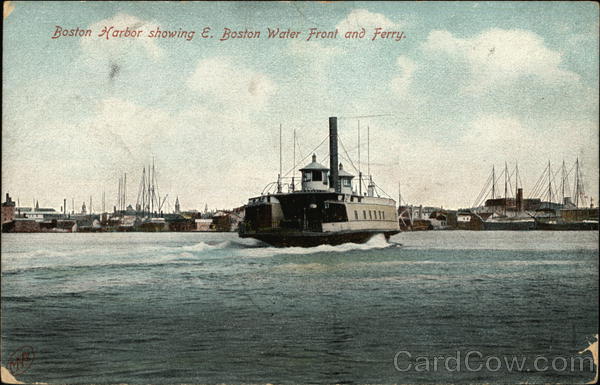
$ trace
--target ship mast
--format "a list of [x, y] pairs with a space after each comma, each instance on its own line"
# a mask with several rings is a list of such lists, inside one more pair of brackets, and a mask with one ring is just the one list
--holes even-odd
[[147, 210], [149, 217], [151, 214], [151, 209], [152, 205], [151, 200], [151, 167], [149, 164], [148, 168], [148, 172], [147, 189]]
[[562, 199], [560, 203], [564, 204], [565, 202], [565, 180], [566, 176], [565, 163], [563, 158], [561, 173], [561, 195], [562, 195], [561, 199]]
[[117, 203], [117, 207], [120, 211], [121, 207], [121, 192], [122, 186], [121, 181], [122, 183], [121, 177], [119, 177], [118, 184], [118, 190]]
[[495, 167], [493, 164], [492, 175], [492, 199], [495, 199]]
[[141, 205], [142, 210], [142, 214], [143, 216], [146, 211], [146, 180], [146, 173], [145, 171], [146, 169], [144, 165], [143, 170], [142, 179], [141, 183], [142, 193], [142, 207]]
[[[161, 213], [162, 206], [160, 194], [160, 192], [157, 179], [156, 176], [156, 172], [154, 172], [155, 176], [154, 177], [154, 188], [156, 191], [156, 205], [158, 209], [158, 213], [161, 217], [162, 215], [162, 211]], [[154, 157], [153, 159], [153, 167], [154, 165]], [[166, 195], [165, 198], [163, 199], [166, 199]]]
[[370, 126], [367, 126], [367, 164], [369, 179], [371, 178], [370, 167]]
[[505, 167], [504, 174], [505, 178], [504, 199], [504, 215], [506, 215], [507, 198], [508, 188], [508, 172], [507, 163], [505, 160]]
[[145, 197], [146, 193], [145, 188], [145, 167], [144, 165], [140, 184], [138, 189], [138, 193], [136, 205], [136, 211], [141, 212], [142, 216], [144, 214], [145, 208]]
[[552, 196], [551, 179], [552, 175], [551, 170], [551, 164], [549, 159], [548, 164], [548, 202], [551, 203], [552, 203]]
[[575, 204], [578, 209], [579, 205], [579, 198], [580, 192], [579, 187], [580, 189], [579, 172], [579, 163], [578, 158], [577, 156], [576, 163], [575, 183]]
[[294, 175], [295, 177], [296, 167], [296, 130], [294, 127], [293, 132], [293, 158], [292, 181], [291, 188], [293, 192], [295, 190]]
[[123, 198], [122, 202], [123, 208], [121, 209], [125, 210], [126, 208], [126, 193], [127, 189], [126, 178], [126, 173], [124, 173], [123, 193]]
[[361, 162], [360, 149], [361, 145], [360, 138], [360, 120], [357, 120], [358, 124], [358, 161], [359, 181], [358, 179], [359, 187], [359, 195], [362, 196], [362, 181]]
[[518, 194], [518, 190], [519, 186], [518, 184], [519, 182], [519, 178], [518, 163], [516, 163], [515, 166], [515, 197], [516, 199], [516, 194]]
[[[152, 213], [155, 214], [155, 204], [156, 199], [155, 182], [155, 170], [154, 157], [152, 160]], [[157, 208], [159, 206], [157, 205], [156, 205]]]
[[277, 193], [281, 193], [282, 191], [281, 181], [282, 169], [282, 125], [280, 122], [279, 129], [279, 171], [277, 183]]
[[150, 167], [150, 179], [148, 180], [149, 186], [148, 184], [148, 188], [150, 191], [150, 211], [151, 217], [154, 216], [154, 158], [152, 158], [152, 166], [148, 166]]

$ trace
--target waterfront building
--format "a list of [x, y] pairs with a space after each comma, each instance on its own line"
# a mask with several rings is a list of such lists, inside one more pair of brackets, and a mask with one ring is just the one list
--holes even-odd
[[1, 223], [4, 224], [13, 221], [15, 217], [15, 213], [16, 205], [15, 203], [11, 198], [7, 192], [6, 194], [6, 200], [1, 205], [2, 209], [1, 214]]

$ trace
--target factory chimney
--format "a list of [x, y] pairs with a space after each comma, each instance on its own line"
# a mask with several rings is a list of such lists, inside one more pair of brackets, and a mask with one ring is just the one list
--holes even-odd
[[329, 164], [330, 170], [330, 187], [334, 189], [334, 191], [339, 193], [341, 191], [340, 186], [338, 174], [338, 149], [337, 126], [337, 117], [329, 117], [329, 144], [330, 160]]

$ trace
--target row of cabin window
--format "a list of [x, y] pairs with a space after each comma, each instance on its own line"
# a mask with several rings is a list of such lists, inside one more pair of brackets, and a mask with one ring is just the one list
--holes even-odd
[[315, 181], [323, 181], [323, 184], [327, 184], [327, 174], [326, 172], [318, 171], [312, 171], [310, 172], [303, 172], [303, 180], [304, 182]]
[[[379, 220], [385, 220], [385, 212], [383, 211], [368, 210], [369, 220], [374, 220], [372, 219]], [[366, 220], [367, 218], [367, 211], [363, 209], [363, 219]], [[359, 220], [359, 218], [357, 210], [354, 210], [355, 218], [355, 220]]]
[[[323, 181], [323, 184], [327, 185], [327, 174], [326, 172], [318, 171], [314, 171], [310, 172], [304, 172], [303, 175], [303, 180], [304, 182], [315, 181]], [[351, 187], [351, 179], [345, 178], [342, 181], [343, 186], [347, 187]]]

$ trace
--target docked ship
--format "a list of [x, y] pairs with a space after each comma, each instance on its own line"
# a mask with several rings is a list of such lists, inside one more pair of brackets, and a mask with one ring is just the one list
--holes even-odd
[[[490, 184], [492, 198], [485, 200], [484, 206], [474, 208], [473, 213], [481, 222], [484, 230], [598, 230], [599, 211], [590, 201], [590, 207], [584, 207], [587, 203], [587, 196], [584, 192], [579, 162], [578, 158], [569, 172], [564, 161], [560, 170], [553, 171], [549, 162], [533, 188], [529, 199], [523, 199], [523, 190], [519, 185], [518, 166], [513, 173], [509, 173], [507, 164], [501, 176], [504, 175], [504, 197], [499, 197], [496, 191], [495, 181], [497, 180], [494, 167], [491, 175], [476, 201], [488, 193]], [[574, 188], [572, 192], [575, 199], [574, 203], [569, 195], [569, 176], [574, 170]], [[515, 198], [508, 197], [509, 185], [513, 186], [510, 180], [513, 175], [516, 188]], [[559, 185], [553, 180], [559, 171], [563, 174]]]
[[[481, 198], [491, 193], [491, 199], [485, 199], [483, 206], [472, 208], [472, 220], [469, 220], [469, 225], [465, 222], [461, 223], [473, 229], [473, 222], [480, 222], [480, 225], [474, 227], [483, 230], [508, 230], [513, 231], [534, 230], [536, 224], [533, 216], [531, 212], [539, 207], [540, 203], [540, 199], [524, 199], [522, 186], [517, 165], [512, 173], [509, 173], [508, 165], [505, 163], [504, 171], [500, 175], [500, 177], [504, 176], [504, 197], [500, 197], [497, 193], [496, 183], [497, 179], [494, 166], [492, 172], [486, 183], [479, 195], [474, 206], [478, 206], [478, 202], [481, 202]], [[516, 190], [514, 197], [509, 197], [509, 192], [512, 188], [513, 184], [510, 180], [514, 175], [514, 186]], [[465, 221], [468, 216], [457, 219]]]
[[534, 230], [536, 225], [534, 217], [528, 213], [532, 204], [531, 200], [523, 199], [523, 189], [518, 187], [515, 199], [504, 197], [506, 198], [488, 199], [485, 203], [485, 207], [492, 210], [490, 215], [484, 219], [484, 213], [479, 214], [483, 221], [484, 230], [508, 230], [513, 231]]
[[536, 229], [536, 223], [534, 219], [535, 218], [522, 216], [506, 217], [491, 217], [484, 221], [483, 220], [484, 230], [509, 230], [513, 231], [532, 230]]
[[[337, 117], [329, 117], [329, 168], [317, 162], [316, 154], [312, 155], [312, 162], [299, 170], [302, 175], [301, 190], [282, 193], [279, 181], [277, 192], [250, 198], [245, 208], [245, 217], [239, 228], [239, 235], [243, 238], [254, 238], [275, 246], [297, 246], [308, 247], [322, 244], [363, 243], [375, 235], [382, 234], [387, 239], [400, 231], [396, 208], [396, 202], [390, 198], [375, 196], [372, 181], [366, 193], [362, 194], [352, 188], [353, 175], [343, 169], [343, 165], [338, 163]], [[359, 185], [363, 176], [359, 175]]]
[[585, 192], [578, 157], [575, 163], [571, 170], [574, 170], [574, 184], [573, 195], [575, 202], [569, 197], [565, 196], [565, 190], [567, 190], [568, 182], [567, 177], [570, 172], [567, 172], [563, 163], [563, 168], [561, 186], [563, 201], [562, 206], [549, 215], [536, 216], [536, 229], [541, 230], [568, 231], [591, 230], [598, 231], [600, 213], [599, 209], [593, 205], [593, 200], [590, 201], [589, 207], [587, 207], [587, 196]]
[[[562, 217], [557, 218], [541, 219], [536, 218], [536, 229], [541, 230], [566, 231], [584, 231], [593, 230], [597, 231], [599, 228], [598, 213], [598, 209], [592, 209], [593, 214], [589, 216], [590, 218], [578, 220], [566, 220]], [[585, 210], [579, 210], [583, 212]]]

